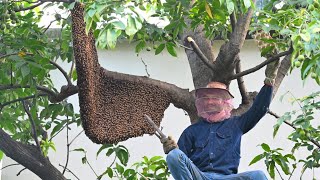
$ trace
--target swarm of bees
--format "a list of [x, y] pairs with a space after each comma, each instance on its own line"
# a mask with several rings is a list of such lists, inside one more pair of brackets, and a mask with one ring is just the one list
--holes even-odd
[[110, 72], [101, 67], [98, 62], [98, 58], [94, 39], [92, 33], [86, 36], [85, 29], [85, 23], [83, 19], [83, 7], [78, 2], [72, 11], [74, 52], [76, 61], [76, 65], [78, 77], [80, 112], [83, 126], [88, 137], [95, 143], [115, 143], [126, 140], [132, 137], [142, 136], [144, 134], [154, 134], [154, 129], [144, 119], [143, 115], [146, 114], [150, 116], [159, 127], [165, 109], [170, 105], [170, 97], [166, 92], [154, 85], [148, 85], [139, 81], [119, 80], [107, 74]]

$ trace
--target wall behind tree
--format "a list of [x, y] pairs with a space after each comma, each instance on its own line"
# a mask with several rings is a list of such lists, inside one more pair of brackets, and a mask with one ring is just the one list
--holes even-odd
[[[109, 70], [131, 74], [145, 76], [150, 74], [150, 78], [157, 79], [171, 83], [183, 88], [194, 89], [190, 69], [183, 49], [178, 49], [178, 58], [172, 57], [165, 52], [155, 56], [153, 51], [147, 52], [146, 50], [137, 56], [134, 52], [134, 46], [127, 43], [121, 43], [116, 50], [99, 50], [99, 61], [102, 66]], [[259, 169], [267, 173], [264, 163], [262, 161], [251, 166], [247, 166], [253, 157], [262, 152], [261, 148], [256, 146], [261, 143], [266, 143], [270, 144], [272, 148], [281, 147], [288, 151], [292, 146], [286, 137], [289, 135], [292, 129], [285, 126], [281, 127], [279, 135], [274, 139], [272, 138], [273, 126], [276, 122], [275, 118], [267, 114], [253, 130], [243, 136], [242, 146], [241, 161], [239, 169], [240, 172]], [[319, 89], [315, 83], [308, 81], [303, 85], [298, 71], [293, 71], [293, 73], [286, 77], [271, 105], [270, 109], [279, 114], [289, 111], [293, 108], [285, 97], [283, 102], [279, 102], [279, 97], [287, 91], [291, 91], [297, 98]], [[121, 143], [129, 149], [130, 156], [129, 164], [142, 160], [143, 155], [149, 157], [159, 155], [164, 156], [161, 144], [155, 136], [144, 135], [143, 137], [132, 138], [126, 141]], [[177, 140], [182, 132], [190, 123], [189, 119], [185, 112], [171, 105], [165, 112], [161, 125], [165, 134], [170, 135]], [[112, 158], [108, 159], [101, 154], [96, 159], [96, 153], [100, 146], [93, 143], [83, 134], [70, 146], [70, 150], [83, 147], [87, 150], [88, 160], [99, 175], [103, 173], [108, 165], [112, 163]], [[243, 70], [253, 67], [265, 60], [264, 58], [260, 58], [260, 54], [256, 46], [252, 40], [245, 41], [240, 57], [241, 57]], [[95, 179], [95, 176], [88, 166], [81, 163], [82, 154], [78, 152], [71, 152], [68, 167], [73, 172], [81, 179], [88, 180]], [[57, 152], [50, 152], [50, 159], [55, 166], [62, 170], [59, 164], [64, 165], [66, 160], [66, 132], [64, 131], [55, 138]], [[25, 170], [18, 176], [15, 175], [24, 167], [20, 166], [14, 166], [3, 170], [3, 180], [37, 180], [39, 178], [29, 171]], [[264, 68], [255, 73], [244, 77], [248, 91], [258, 91], [263, 86], [264, 74]], [[52, 75], [54, 83], [57, 89], [66, 84], [63, 76], [59, 71], [55, 71]], [[232, 81], [230, 89], [235, 97], [234, 102], [236, 108], [241, 99], [237, 86], [236, 81]], [[78, 96], [75, 95], [68, 98], [68, 101], [74, 104], [75, 111], [79, 111]], [[74, 138], [83, 128], [72, 126], [68, 139]], [[302, 179], [312, 179], [312, 172], [308, 170]], [[15, 162], [8, 158], [4, 158], [4, 166]], [[291, 179], [299, 179], [300, 169], [296, 171]], [[216, 54], [222, 42], [217, 42], [214, 45]], [[66, 178], [75, 179], [70, 173], [66, 173]], [[67, 70], [71, 66], [66, 64], [62, 66]], [[299, 154], [303, 157], [304, 152], [302, 150]]]

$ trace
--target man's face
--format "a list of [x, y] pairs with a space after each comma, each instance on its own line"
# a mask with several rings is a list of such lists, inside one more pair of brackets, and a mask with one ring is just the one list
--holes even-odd
[[205, 116], [219, 113], [223, 111], [230, 113], [233, 107], [232, 105], [232, 101], [226, 91], [218, 89], [206, 89], [202, 91], [201, 91], [196, 94], [196, 102], [195, 102], [199, 116], [203, 117], [202, 115], [206, 114]]

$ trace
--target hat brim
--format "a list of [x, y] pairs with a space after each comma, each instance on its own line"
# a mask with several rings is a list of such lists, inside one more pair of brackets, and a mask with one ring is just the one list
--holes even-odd
[[216, 88], [199, 88], [195, 90], [196, 97], [200, 97], [197, 95], [212, 93], [220, 93], [219, 96], [221, 95], [222, 98], [227, 99], [231, 99], [235, 97], [226, 89]]

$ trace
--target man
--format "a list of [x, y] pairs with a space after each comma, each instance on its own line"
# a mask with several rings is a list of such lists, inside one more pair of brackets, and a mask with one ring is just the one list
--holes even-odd
[[237, 174], [240, 158], [240, 151], [241, 137], [255, 126], [261, 118], [265, 115], [268, 110], [272, 97], [274, 79], [280, 63], [277, 61], [267, 65], [265, 84], [261, 89], [249, 110], [240, 116], [235, 116], [231, 117], [231, 111], [233, 108], [231, 101], [233, 97], [227, 89], [226, 85], [218, 82], [210, 82], [206, 88], [201, 88], [196, 90], [196, 105], [198, 114], [200, 118], [198, 122], [186, 128], [180, 137], [177, 145], [171, 137], [161, 139], [165, 153], [168, 154], [166, 160], [172, 175], [176, 180], [187, 180], [191, 179], [198, 180], [214, 179], [253, 180], [267, 180], [265, 174], [261, 171], [250, 171]]

